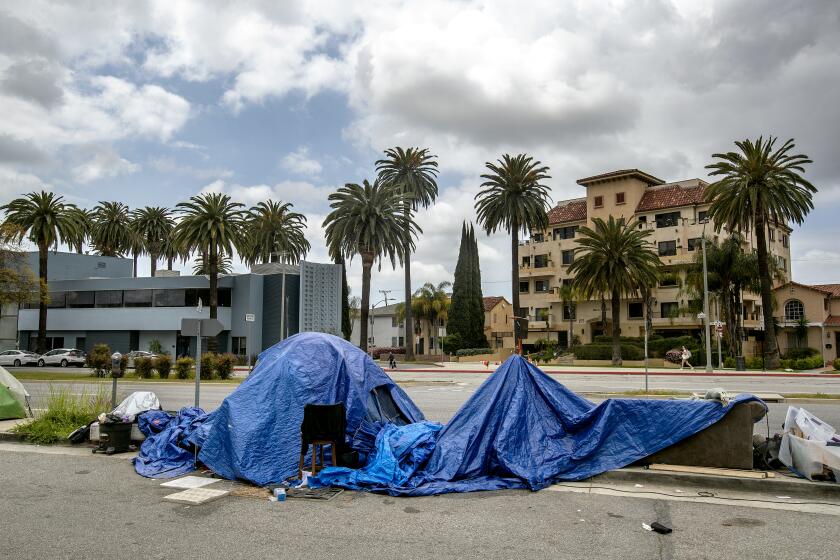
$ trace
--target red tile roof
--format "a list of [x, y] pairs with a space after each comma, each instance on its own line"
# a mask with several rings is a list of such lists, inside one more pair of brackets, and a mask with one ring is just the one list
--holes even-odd
[[583, 199], [576, 199], [558, 202], [556, 206], [549, 211], [548, 216], [549, 224], [555, 224], [567, 222], [582, 221], [586, 219], [587, 215], [587, 202], [585, 198]]
[[484, 310], [489, 311], [493, 309], [499, 303], [506, 299], [502, 296], [489, 296], [483, 298]]
[[831, 315], [825, 320], [824, 325], [827, 326], [840, 326], [840, 316], [836, 315]]
[[834, 286], [840, 289], [840, 285], [836, 284], [820, 285], [810, 285], [802, 284], [794, 281], [791, 281], [775, 289], [777, 290], [781, 290], [788, 286], [795, 286], [815, 291], [821, 292], [825, 294], [832, 294], [831, 289], [828, 289], [827, 286]]
[[703, 197], [705, 186], [703, 185], [688, 187], [683, 187], [679, 185], [672, 185], [670, 186], [651, 188], [647, 189], [639, 203], [636, 212], [643, 212], [690, 205], [702, 204], [704, 201]]
[[832, 297], [840, 297], [840, 284], [822, 284], [818, 285], [813, 285], [809, 287], [811, 287], [831, 294]]

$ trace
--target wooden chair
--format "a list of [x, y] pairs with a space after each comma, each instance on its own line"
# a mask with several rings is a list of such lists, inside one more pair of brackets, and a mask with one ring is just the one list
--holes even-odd
[[346, 429], [346, 410], [343, 402], [332, 404], [308, 404], [304, 406], [304, 416], [301, 428], [301, 447], [298, 478], [302, 478], [306, 454], [312, 445], [312, 461], [311, 466], [312, 474], [316, 475], [318, 471], [318, 464], [316, 458], [320, 449], [320, 464], [322, 469], [325, 465], [324, 460], [324, 445], [330, 445], [333, 467], [338, 465], [337, 459], [343, 447]]

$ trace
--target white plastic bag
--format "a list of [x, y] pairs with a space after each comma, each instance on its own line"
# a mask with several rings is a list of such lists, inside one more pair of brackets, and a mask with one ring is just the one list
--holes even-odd
[[840, 446], [828, 446], [828, 442], [840, 441], [840, 437], [832, 427], [804, 409], [793, 407], [789, 407], [784, 425], [785, 432], [783, 436], [779, 453], [779, 460], [788, 467], [809, 479], [813, 479], [814, 475], [823, 474], [824, 466], [833, 470], [836, 480], [840, 480]]
[[160, 410], [161, 408], [159, 401], [155, 393], [147, 391], [139, 391], [131, 394], [118, 405], [112, 412], [121, 416], [128, 416], [129, 422], [133, 422], [136, 416], [141, 413], [150, 410]]

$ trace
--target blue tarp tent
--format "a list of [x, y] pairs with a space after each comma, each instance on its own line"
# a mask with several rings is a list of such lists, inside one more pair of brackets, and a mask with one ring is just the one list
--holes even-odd
[[[597, 406], [572, 392], [521, 357], [514, 355], [487, 379], [439, 433], [433, 445], [426, 441], [424, 450], [429, 459], [424, 465], [395, 444], [403, 440], [399, 432], [409, 427], [381, 432], [376, 442], [377, 450], [364, 470], [377, 476], [357, 476], [349, 469], [324, 469], [313, 484], [342, 486], [348, 488], [388, 492], [395, 495], [421, 495], [507, 488], [529, 488], [535, 491], [559, 480], [579, 480], [631, 464], [692, 435], [717, 422], [736, 404], [758, 398], [750, 396], [737, 398], [726, 406], [714, 401], [608, 399]], [[401, 471], [393, 477], [381, 471], [397, 468]], [[405, 473], [406, 466], [415, 466], [416, 472], [410, 477]], [[438, 431], [433, 427], [427, 427], [428, 432]], [[412, 437], [422, 439], [415, 432]]]
[[296, 335], [272, 347], [260, 354], [257, 365], [248, 378], [224, 400], [220, 407], [209, 415], [208, 423], [203, 431], [199, 459], [216, 473], [228, 479], [242, 479], [261, 485], [278, 482], [297, 474], [301, 443], [300, 432], [304, 405], [309, 403], [324, 404], [340, 402], [345, 403], [347, 424], [346, 441], [350, 445], [360, 427], [381, 423], [406, 424], [423, 420], [423, 415], [410, 399], [365, 352], [343, 339], [327, 334], [309, 332]]

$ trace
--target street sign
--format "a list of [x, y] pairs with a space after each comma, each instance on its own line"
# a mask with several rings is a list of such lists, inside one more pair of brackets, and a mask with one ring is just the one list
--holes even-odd
[[181, 336], [198, 336], [200, 327], [201, 336], [215, 336], [224, 330], [223, 324], [217, 319], [199, 319], [183, 318], [181, 324]]
[[253, 314], [249, 313], [245, 315], [245, 321], [248, 322], [255, 322], [255, 314]]

